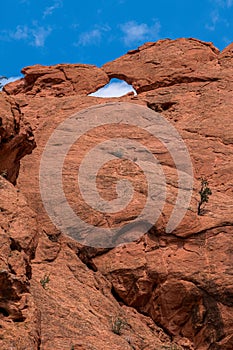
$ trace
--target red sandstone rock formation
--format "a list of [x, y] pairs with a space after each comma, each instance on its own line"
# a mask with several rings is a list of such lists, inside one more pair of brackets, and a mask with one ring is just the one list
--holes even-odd
[[26, 155], [31, 153], [35, 146], [35, 142], [33, 134], [29, 123], [25, 121], [18, 105], [11, 97], [6, 97], [2, 94], [0, 94], [0, 174], [4, 174], [5, 177], [10, 181], [15, 184], [18, 175], [20, 164], [20, 159]]
[[[18, 173], [20, 160], [21, 164], [16, 189], [3, 178], [0, 183], [1, 203], [1, 251], [0, 345], [2, 349], [86, 349], [233, 349], [233, 284], [232, 280], [233, 250], [232, 228], [233, 190], [233, 124], [231, 112], [233, 107], [233, 91], [232, 68], [233, 55], [232, 44], [220, 52], [211, 44], [192, 39], [178, 39], [149, 43], [100, 68], [84, 65], [59, 65], [51, 67], [33, 66], [24, 69], [25, 79], [6, 85], [0, 96], [0, 106], [3, 116], [0, 128], [1, 143], [0, 154], [0, 171], [7, 170], [8, 180], [15, 184]], [[157, 223], [155, 228], [135, 242], [123, 245], [110, 250], [85, 247], [63, 235], [53, 225], [44, 210], [40, 196], [38, 178], [41, 155], [48, 139], [59, 123], [74, 113], [107, 101], [118, 101], [142, 105], [160, 113], [176, 127], [187, 145], [193, 164], [195, 181], [193, 195], [189, 210], [179, 226], [170, 234], [165, 234], [165, 226], [171, 213], [177, 190], [175, 168], [167, 151], [159, 149], [159, 145], [149, 138], [145, 139], [162, 164], [167, 178], [168, 196], [162, 217]], [[88, 145], [88, 136], [76, 152], [68, 154], [69, 166], [65, 166], [64, 174], [67, 180], [64, 187], [68, 199], [75, 211], [92, 222], [98, 221], [103, 227], [109, 219], [103, 215], [100, 220], [77, 200], [76, 177], [76, 163], [81, 161], [82, 153]], [[116, 99], [103, 99], [87, 96], [92, 92], [105, 85], [113, 77], [123, 79], [134, 86], [138, 96], [129, 95]], [[111, 217], [111, 223], [129, 220], [146, 195], [140, 173], [133, 176], [138, 185], [135, 196], [136, 200], [132, 208], [123, 215]], [[202, 177], [206, 177], [213, 193], [203, 216], [197, 216], [198, 191]], [[117, 179], [119, 164], [115, 164], [106, 174], [99, 186], [104, 197], [111, 200], [112, 190], [111, 183]], [[104, 129], [90, 135], [97, 143], [103, 140]], [[125, 178], [132, 180], [130, 165], [125, 163], [123, 171]], [[121, 334], [115, 334], [112, 329], [123, 319]], [[35, 147], [35, 140], [37, 146], [29, 156], [20, 159]], [[137, 134], [137, 138], [140, 142], [146, 136]], [[110, 137], [116, 135], [114, 129]]]
[[61, 64], [53, 66], [44, 66], [38, 65], [22, 69], [22, 72], [26, 77], [4, 87], [4, 91], [11, 95], [16, 95], [20, 93], [33, 96], [35, 95], [44, 96], [53, 96], [58, 97], [72, 95], [87, 95], [106, 85], [109, 81], [107, 74], [102, 70], [94, 66], [81, 64]]

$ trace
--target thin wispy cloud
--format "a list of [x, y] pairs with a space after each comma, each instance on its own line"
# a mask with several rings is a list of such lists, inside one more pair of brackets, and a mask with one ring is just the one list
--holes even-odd
[[141, 43], [150, 40], [157, 40], [159, 35], [160, 29], [160, 24], [157, 20], [153, 25], [149, 26], [148, 24], [144, 23], [138, 23], [135, 21], [130, 21], [120, 25], [120, 28], [123, 33], [123, 41], [126, 46], [128, 46], [141, 42]]
[[79, 39], [78, 40], [74, 45], [76, 46], [80, 46], [97, 45], [100, 43], [103, 38], [104, 33], [105, 33], [111, 30], [111, 28], [107, 25], [101, 27], [97, 27], [89, 31], [84, 32], [79, 35]]
[[48, 17], [46, 16], [52, 15], [55, 10], [61, 8], [63, 5], [63, 1], [61, 0], [56, 0], [58, 1], [54, 1], [53, 5], [46, 7], [43, 13], [43, 18]]
[[29, 30], [28, 26], [24, 25], [25, 26], [21, 25], [19, 25], [17, 26], [15, 31], [10, 31], [9, 34], [10, 38], [17, 40], [26, 40], [29, 36]]
[[214, 0], [215, 3], [220, 6], [223, 7], [229, 8], [233, 6], [233, 0]]
[[49, 27], [45, 28], [46, 27], [39, 27], [35, 30], [32, 30], [32, 36], [34, 40], [32, 41], [32, 45], [38, 47], [43, 47], [45, 43], [46, 38], [49, 36], [52, 31], [53, 30]]
[[1, 40], [8, 41], [16, 40], [19, 41], [24, 41], [28, 43], [30, 45], [37, 47], [42, 47], [45, 45], [45, 41], [52, 31], [51, 27], [47, 26], [48, 27], [40, 26], [36, 23], [38, 22], [33, 22], [32, 26], [24, 25], [18, 25], [15, 30], [4, 30], [0, 32], [0, 36]]
[[91, 44], [95, 44], [99, 42], [100, 42], [102, 35], [100, 30], [98, 29], [93, 29], [93, 30], [81, 33], [78, 40], [77, 45], [86, 46]]
[[216, 28], [216, 24], [220, 21], [220, 17], [218, 11], [213, 11], [210, 15], [210, 23], [207, 23], [205, 27], [207, 27], [205, 28], [211, 31], [214, 31]]
[[131, 85], [127, 84], [125, 81], [122, 81], [118, 82], [111, 82], [107, 85], [100, 89], [94, 93], [90, 94], [90, 96], [100, 97], [104, 98], [105, 97], [119, 97], [124, 95], [130, 92], [134, 92], [135, 95], [136, 93], [136, 92]]
[[225, 27], [225, 28], [229, 27], [229, 23], [227, 19], [221, 14], [220, 16], [221, 11], [218, 9], [214, 9], [210, 14], [210, 18], [208, 22], [207, 24], [206, 22], [205, 28], [210, 31], [214, 32], [219, 25], [221, 25], [221, 27]]

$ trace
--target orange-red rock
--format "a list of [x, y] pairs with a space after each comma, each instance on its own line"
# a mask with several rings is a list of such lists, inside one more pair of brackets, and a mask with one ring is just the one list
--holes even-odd
[[[36, 66], [24, 69], [25, 78], [17, 82], [8, 84], [1, 95], [0, 108], [10, 111], [13, 106], [17, 106], [19, 115], [31, 127], [37, 146], [31, 155], [22, 159], [17, 185], [35, 214], [39, 225], [39, 242], [35, 244], [35, 256], [25, 258], [32, 271], [31, 288], [27, 290], [32, 302], [29, 314], [22, 323], [29, 322], [33, 336], [26, 332], [25, 339], [29, 342], [35, 339], [35, 349], [41, 341], [41, 349], [158, 349], [169, 346], [169, 338], [184, 349], [233, 349], [233, 284], [232, 280], [233, 262], [232, 214], [233, 204], [233, 122], [231, 112], [233, 108], [232, 44], [220, 53], [212, 44], [192, 39], [180, 39], [149, 43], [99, 68], [80, 65], [60, 65], [49, 67]], [[170, 234], [165, 234], [165, 227], [174, 205], [177, 188], [176, 170], [169, 154], [148, 137], [146, 141], [160, 160], [167, 178], [168, 197], [162, 216], [154, 229], [137, 241], [108, 250], [102, 250], [85, 247], [60, 234], [46, 215], [40, 197], [38, 178], [41, 154], [49, 137], [59, 123], [71, 115], [93, 105], [101, 104], [107, 101], [122, 101], [142, 105], [160, 113], [176, 127], [187, 145], [192, 161], [195, 179], [193, 195], [189, 210], [180, 225]], [[66, 178], [65, 189], [68, 200], [80, 215], [104, 226], [110, 220], [104, 215], [100, 219], [80, 205], [75, 186], [77, 164], [89, 142], [87, 137], [79, 147], [77, 152], [70, 152], [64, 173]], [[136, 89], [138, 96], [129, 95], [116, 99], [103, 99], [87, 96], [104, 85], [113, 77], [124, 79]], [[138, 210], [138, 203], [142, 203], [146, 194], [141, 175], [134, 173], [136, 202], [134, 206], [124, 214], [113, 216], [111, 223], [126, 221]], [[15, 255], [5, 259], [11, 248], [7, 242], [1, 253], [8, 276], [13, 273], [7, 265], [13, 266], [13, 271], [22, 277], [26, 276], [24, 260]], [[197, 216], [197, 204], [199, 199], [200, 179], [206, 176], [213, 194], [206, 206], [203, 216]], [[119, 164], [112, 167], [99, 184], [103, 197], [112, 199], [114, 192], [112, 184], [116, 182]], [[111, 316], [116, 321], [118, 317], [127, 321], [120, 337], [111, 331]], [[8, 135], [14, 131], [14, 117], [11, 112], [3, 132]], [[105, 137], [104, 129], [92, 135], [91, 141], [100, 142]], [[0, 318], [5, 328], [12, 316], [5, 311]], [[25, 242], [30, 241], [31, 228], [17, 230], [20, 238], [23, 230], [26, 235]], [[124, 164], [125, 178], [132, 180], [130, 165]], [[20, 217], [29, 207], [19, 205], [15, 216]], [[14, 154], [11, 148], [1, 159], [8, 162]], [[40, 281], [49, 276], [49, 281], [43, 289]], [[7, 210], [4, 215], [6, 222], [12, 222]], [[28, 254], [25, 244], [21, 249], [21, 254]], [[6, 343], [9, 348], [12, 338], [8, 334]], [[142, 141], [144, 135], [136, 134], [138, 141]], [[6, 226], [6, 235], [11, 236], [11, 230]], [[41, 321], [35, 316], [39, 309], [41, 316]], [[17, 172], [10, 180], [15, 181]], [[21, 339], [18, 332], [15, 339]], [[7, 138], [6, 147], [11, 141]], [[111, 137], [116, 134], [113, 129]]]
[[11, 97], [8, 97], [3, 94], [0, 94], [0, 174], [4, 175], [8, 180], [15, 184], [17, 179], [20, 165], [21, 158], [28, 154], [30, 154], [35, 147], [36, 146], [33, 133], [29, 123], [25, 121], [18, 105]]
[[193, 39], [179, 39], [178, 41], [168, 40], [161, 40], [155, 43], [147, 43], [136, 50], [130, 51], [126, 55], [104, 65], [103, 68], [110, 78], [115, 78], [124, 79], [135, 88], [138, 93], [157, 89], [160, 87], [165, 87], [172, 86], [176, 84], [191, 83], [195, 82], [199, 83], [207, 81], [213, 81], [218, 80], [219, 70], [217, 63], [219, 51], [212, 44]]
[[28, 95], [51, 96], [57, 96], [57, 97], [80, 94], [83, 95], [89, 94], [106, 85], [109, 81], [107, 74], [103, 72], [104, 71], [92, 65], [78, 64], [59, 64], [54, 66], [46, 66], [36, 65], [22, 69], [22, 72], [25, 76], [25, 78], [9, 84], [4, 87], [4, 91], [8, 94], [12, 95], [16, 95], [20, 93], [24, 93]]
[[35, 213], [29, 208], [23, 195], [6, 180], [0, 177], [0, 193], [1, 197], [0, 210], [0, 308], [0, 348], [4, 350], [8, 350], [12, 348], [19, 349], [37, 349], [40, 345], [40, 314], [30, 290], [30, 282], [32, 275], [32, 269], [31, 262], [34, 257], [38, 241], [39, 231], [37, 224]]

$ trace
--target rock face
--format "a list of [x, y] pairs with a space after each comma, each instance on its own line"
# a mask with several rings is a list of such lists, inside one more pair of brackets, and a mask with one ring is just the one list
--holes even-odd
[[20, 164], [20, 159], [26, 155], [31, 153], [35, 146], [35, 142], [33, 134], [29, 123], [24, 121], [23, 116], [16, 102], [10, 97], [5, 97], [2, 93], [0, 96], [0, 174], [2, 174], [10, 181], [15, 184], [18, 175]]
[[[24, 68], [25, 79], [6, 85], [0, 96], [0, 108], [4, 111], [0, 134], [4, 140], [0, 153], [0, 170], [7, 170], [8, 180], [15, 184], [19, 168], [19, 159], [33, 150], [32, 154], [22, 159], [16, 190], [2, 178], [0, 192], [3, 197], [1, 226], [2, 258], [0, 315], [1, 327], [1, 348], [8, 349], [13, 346], [18, 349], [170, 349], [233, 349], [233, 285], [232, 281], [233, 261], [232, 215], [233, 203], [233, 122], [231, 112], [233, 105], [233, 89], [232, 70], [233, 50], [231, 45], [221, 52], [211, 44], [192, 39], [178, 39], [149, 43], [99, 68], [85, 65], [60, 65], [49, 67], [37, 66]], [[166, 177], [167, 195], [162, 215], [151, 230], [135, 241], [109, 249], [100, 249], [82, 246], [77, 242], [65, 236], [52, 224], [43, 207], [39, 187], [39, 171], [41, 156], [48, 139], [57, 126], [73, 114], [92, 106], [112, 101], [139, 104], [163, 116], [177, 129], [185, 142], [192, 161], [194, 176], [194, 188], [190, 205], [183, 220], [173, 232], [167, 234], [165, 228], [175, 203], [177, 192], [177, 175], [175, 165], [166, 149], [148, 135], [135, 131], [132, 136], [149, 147], [162, 165]], [[141, 173], [118, 155], [110, 167], [101, 169], [98, 186], [101, 196], [108, 200], [116, 198], [116, 183], [119, 177], [135, 182], [135, 200], [132, 206], [125, 211], [112, 216], [104, 215], [97, 217], [94, 211], [82, 204], [75, 182], [78, 167], [87, 149], [108, 138], [121, 137], [128, 130], [113, 128], [107, 133], [106, 128], [91, 131], [70, 151], [64, 164], [64, 188], [67, 199], [75, 212], [85, 220], [103, 227], [129, 222], [145, 199], [147, 194]], [[116, 99], [104, 99], [87, 96], [92, 92], [105, 85], [114, 77], [132, 84], [138, 96], [127, 95]], [[207, 178], [212, 194], [200, 217], [196, 214], [202, 177]], [[8, 197], [15, 204], [10, 206]], [[131, 235], [138, 229], [133, 228]]]
[[[138, 93], [154, 90], [163, 87], [167, 87], [179, 84], [196, 82], [198, 83], [218, 80], [218, 73], [219, 69], [216, 65], [217, 56], [219, 52], [211, 43], [206, 43], [193, 39], [189, 40], [181, 39], [178, 46], [175, 41], [162, 40], [155, 43], [148, 43], [136, 50], [130, 51], [125, 56], [104, 65], [103, 68], [110, 78], [119, 77], [119, 76], [133, 86]], [[167, 56], [169, 52], [169, 57]]]
[[30, 282], [32, 275], [32, 269], [31, 262], [34, 258], [38, 241], [39, 231], [37, 224], [35, 213], [29, 208], [23, 195], [11, 185], [8, 181], [1, 177], [0, 182], [1, 203], [0, 206], [0, 218], [1, 222], [0, 231], [0, 325], [0, 345], [1, 349], [7, 350], [12, 348], [17, 349], [38, 349], [40, 345], [40, 315], [30, 289]]
[[110, 81], [106, 73], [102, 70], [94, 66], [79, 64], [59, 64], [61, 65], [49, 66], [44, 66], [38, 65], [22, 69], [22, 72], [25, 76], [25, 78], [11, 84], [5, 86], [4, 90], [7, 94], [14, 95], [21, 93], [33, 96], [37, 95], [40, 96], [53, 96], [58, 97], [72, 95], [87, 95], [106, 85]]

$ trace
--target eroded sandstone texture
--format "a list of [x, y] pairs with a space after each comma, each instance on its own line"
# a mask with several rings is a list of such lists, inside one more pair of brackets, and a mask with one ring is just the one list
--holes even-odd
[[35, 142], [33, 134], [29, 123], [24, 121], [23, 115], [17, 103], [11, 97], [7, 97], [2, 94], [0, 96], [0, 174], [4, 175], [8, 180], [15, 184], [18, 175], [20, 164], [20, 159], [26, 155], [31, 153], [35, 146]]
[[[25, 79], [6, 85], [0, 96], [0, 170], [14, 185], [17, 181], [16, 189], [3, 178], [0, 182], [1, 201], [0, 206], [1, 225], [0, 230], [0, 348], [5, 350], [12, 349], [42, 349], [46, 350], [95, 349], [149, 349], [233, 349], [233, 218], [233, 182], [232, 178], [233, 162], [233, 81], [232, 77], [233, 49], [232, 44], [221, 52], [211, 44], [192, 39], [178, 39], [149, 43], [99, 68], [86, 65], [58, 65], [50, 67], [37, 66], [24, 68]], [[85, 247], [60, 233], [53, 225], [44, 210], [39, 191], [39, 169], [41, 154], [53, 130], [69, 116], [91, 106], [105, 103], [111, 101], [125, 102], [142, 105], [162, 115], [176, 127], [188, 147], [192, 161], [194, 173], [194, 190], [189, 209], [179, 226], [170, 234], [165, 233], [165, 228], [175, 202], [177, 191], [177, 176], [175, 166], [166, 149], [143, 134], [134, 135], [136, 139], [147, 143], [162, 165], [167, 179], [167, 197], [163, 213], [153, 229], [135, 242], [119, 246], [113, 249], [101, 249]], [[125, 214], [99, 217], [79, 202], [76, 184], [77, 165], [81, 162], [84, 151], [94, 143], [99, 143], [105, 138], [104, 127], [83, 138], [81, 144], [69, 152], [64, 168], [64, 188], [67, 198], [75, 212], [93, 224], [103, 225], [127, 222], [137, 211], [137, 206], [144, 201], [146, 194], [141, 173], [133, 172], [130, 163], [115, 161], [107, 171], [100, 174], [99, 190], [105, 199], [110, 200], [116, 195], [114, 185], [119, 176], [135, 182], [135, 202]], [[113, 77], [126, 80], [137, 90], [137, 96], [128, 95], [113, 99], [104, 99], [87, 96], [92, 92], [105, 85]], [[196, 215], [201, 177], [207, 177], [212, 194], [202, 216]], [[125, 132], [112, 129], [109, 138]]]

